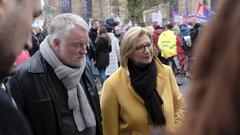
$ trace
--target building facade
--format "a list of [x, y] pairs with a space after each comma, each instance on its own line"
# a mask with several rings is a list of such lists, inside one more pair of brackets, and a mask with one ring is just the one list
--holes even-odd
[[[128, 19], [127, 0], [43, 0], [45, 1], [45, 5], [43, 11], [43, 15], [50, 20], [57, 14], [69, 12], [77, 14], [81, 16], [88, 22], [91, 18], [93, 19], [97, 19], [101, 21], [103, 21], [112, 14], [119, 17], [122, 21], [126, 19]], [[156, 13], [156, 14], [160, 12], [162, 17], [162, 23], [164, 24], [170, 21], [173, 10], [180, 14], [185, 15], [191, 15], [195, 14], [197, 6], [199, 2], [203, 3], [208, 7], [213, 10], [214, 10], [219, 6], [217, 6], [220, 0], [168, 0], [170, 1], [152, 7], [144, 11], [143, 14], [144, 19], [148, 26], [152, 21], [152, 13]]]
[[124, 19], [128, 17], [127, 6], [127, 0], [45, 0], [45, 5], [43, 11], [43, 15], [49, 19], [51, 19], [56, 15], [62, 13], [73, 13], [77, 14], [81, 16], [87, 21], [91, 18], [100, 20], [104, 20], [111, 14], [115, 14], [113, 15], [118, 16], [123, 19]]

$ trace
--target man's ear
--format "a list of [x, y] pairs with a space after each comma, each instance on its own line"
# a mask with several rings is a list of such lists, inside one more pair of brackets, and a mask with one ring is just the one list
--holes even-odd
[[61, 42], [60, 39], [55, 38], [53, 41], [53, 46], [55, 50], [59, 51], [60, 50], [60, 46]]

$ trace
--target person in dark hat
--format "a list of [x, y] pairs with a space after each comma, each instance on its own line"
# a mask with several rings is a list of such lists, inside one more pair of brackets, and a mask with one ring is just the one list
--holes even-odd
[[115, 25], [116, 26], [120, 23], [118, 21], [114, 21], [114, 19], [112, 18], [108, 18], [107, 20], [106, 18], [105, 24], [104, 24], [107, 29], [110, 29], [110, 27], [113, 31], [114, 32]]

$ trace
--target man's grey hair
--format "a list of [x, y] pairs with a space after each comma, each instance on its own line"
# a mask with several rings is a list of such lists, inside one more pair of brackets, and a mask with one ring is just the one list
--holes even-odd
[[49, 37], [49, 41], [52, 43], [55, 38], [58, 38], [63, 41], [68, 37], [71, 30], [77, 26], [81, 27], [84, 31], [88, 32], [89, 31], [89, 27], [87, 23], [83, 19], [83, 18], [77, 15], [70, 13], [65, 13], [63, 14], [57, 15], [51, 22], [48, 28]]

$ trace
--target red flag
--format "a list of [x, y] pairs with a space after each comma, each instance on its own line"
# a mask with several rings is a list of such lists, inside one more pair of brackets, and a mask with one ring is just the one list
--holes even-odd
[[199, 12], [203, 5], [199, 2], [197, 6], [196, 15], [200, 13]]

